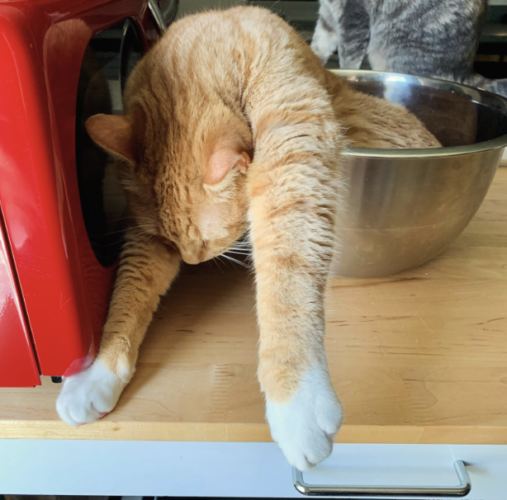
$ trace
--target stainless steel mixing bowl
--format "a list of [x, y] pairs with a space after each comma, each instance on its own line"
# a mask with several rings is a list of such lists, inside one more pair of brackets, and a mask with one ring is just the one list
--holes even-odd
[[418, 117], [445, 147], [434, 149], [391, 150], [352, 148], [346, 151], [347, 163], [345, 170], [346, 196], [345, 212], [340, 224], [342, 247], [341, 254], [334, 264], [333, 275], [354, 277], [372, 277], [389, 275], [421, 265], [438, 255], [462, 232], [478, 209], [487, 192], [507, 143], [507, 100], [497, 95], [449, 82], [412, 76], [367, 71], [337, 70], [338, 74], [360, 91], [402, 104]]

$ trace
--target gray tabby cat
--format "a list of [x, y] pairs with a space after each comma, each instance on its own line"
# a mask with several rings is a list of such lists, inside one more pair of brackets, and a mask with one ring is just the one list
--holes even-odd
[[320, 0], [319, 18], [312, 42], [312, 48], [325, 64], [332, 53], [337, 49], [341, 68], [358, 70], [367, 54], [372, 70], [411, 74], [439, 78], [478, 87], [507, 96], [507, 80], [490, 80], [474, 72], [473, 65], [485, 12], [487, 8], [487, 0]]

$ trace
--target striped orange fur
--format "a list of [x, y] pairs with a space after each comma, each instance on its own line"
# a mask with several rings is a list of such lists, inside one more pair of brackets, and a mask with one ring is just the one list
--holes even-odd
[[[223, 253], [249, 228], [255, 268], [258, 322], [260, 331], [259, 380], [266, 396], [273, 433], [291, 463], [303, 469], [325, 458], [341, 419], [340, 407], [329, 381], [324, 344], [324, 293], [330, 265], [336, 249], [335, 224], [343, 188], [340, 181], [342, 150], [348, 144], [363, 147], [437, 147], [439, 142], [406, 109], [354, 91], [341, 79], [324, 69], [307, 44], [279, 17], [262, 8], [240, 7], [224, 11], [212, 11], [188, 17], [173, 24], [159, 43], [140, 61], [128, 81], [125, 96], [126, 117], [94, 116], [87, 122], [88, 132], [97, 143], [118, 157], [132, 215], [144, 230], [131, 228], [122, 254], [116, 284], [97, 362], [119, 378], [118, 384], [126, 384], [133, 375], [139, 346], [160, 299], [177, 273], [180, 259], [194, 265]], [[83, 419], [93, 420], [93, 414], [71, 406], [76, 404], [64, 387], [60, 401], [61, 415], [84, 415]], [[120, 395], [115, 388], [110, 410]], [[93, 406], [93, 394], [83, 398]]]

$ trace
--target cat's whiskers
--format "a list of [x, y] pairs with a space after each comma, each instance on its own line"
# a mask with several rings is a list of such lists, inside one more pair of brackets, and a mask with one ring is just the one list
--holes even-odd
[[240, 250], [234, 249], [230, 249], [226, 251], [229, 253], [231, 253], [246, 256], [251, 256], [251, 252], [247, 251]]
[[251, 248], [251, 243], [248, 241], [236, 241], [232, 246], [232, 248]]
[[246, 268], [249, 268], [249, 266], [243, 262], [240, 261], [229, 255], [227, 255], [227, 252], [225, 252], [220, 255], [220, 256], [225, 258], [229, 260]]
[[251, 253], [251, 251], [244, 249], [231, 248], [227, 250], [227, 252], [236, 253], [240, 253], [246, 255], [250, 255]]
[[[231, 264], [234, 269], [234, 264], [230, 258], [222, 254], [223, 255], [218, 256], [218, 257], [226, 259], [224, 261], [227, 265]], [[231, 262], [228, 262], [229, 261]]]
[[222, 273], [224, 272], [220, 265], [219, 264], [219, 259], [220, 255], [216, 257], [213, 260], [214, 264], [215, 262], [217, 266]]

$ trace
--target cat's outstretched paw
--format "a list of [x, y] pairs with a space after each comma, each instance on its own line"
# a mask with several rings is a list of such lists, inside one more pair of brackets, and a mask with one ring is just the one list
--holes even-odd
[[334, 438], [341, 424], [342, 418], [342, 409], [330, 382], [327, 372], [319, 367], [312, 370], [306, 374], [297, 393], [288, 403], [282, 404], [267, 401], [267, 417], [273, 438], [279, 445], [290, 464], [302, 471], [308, 470], [331, 454]]
[[108, 369], [100, 360], [96, 359], [94, 363], [86, 370], [76, 375], [65, 378], [62, 389], [57, 400], [56, 408], [61, 420], [72, 426], [77, 426], [93, 422], [102, 417], [114, 408], [126, 384], [120, 377]]

